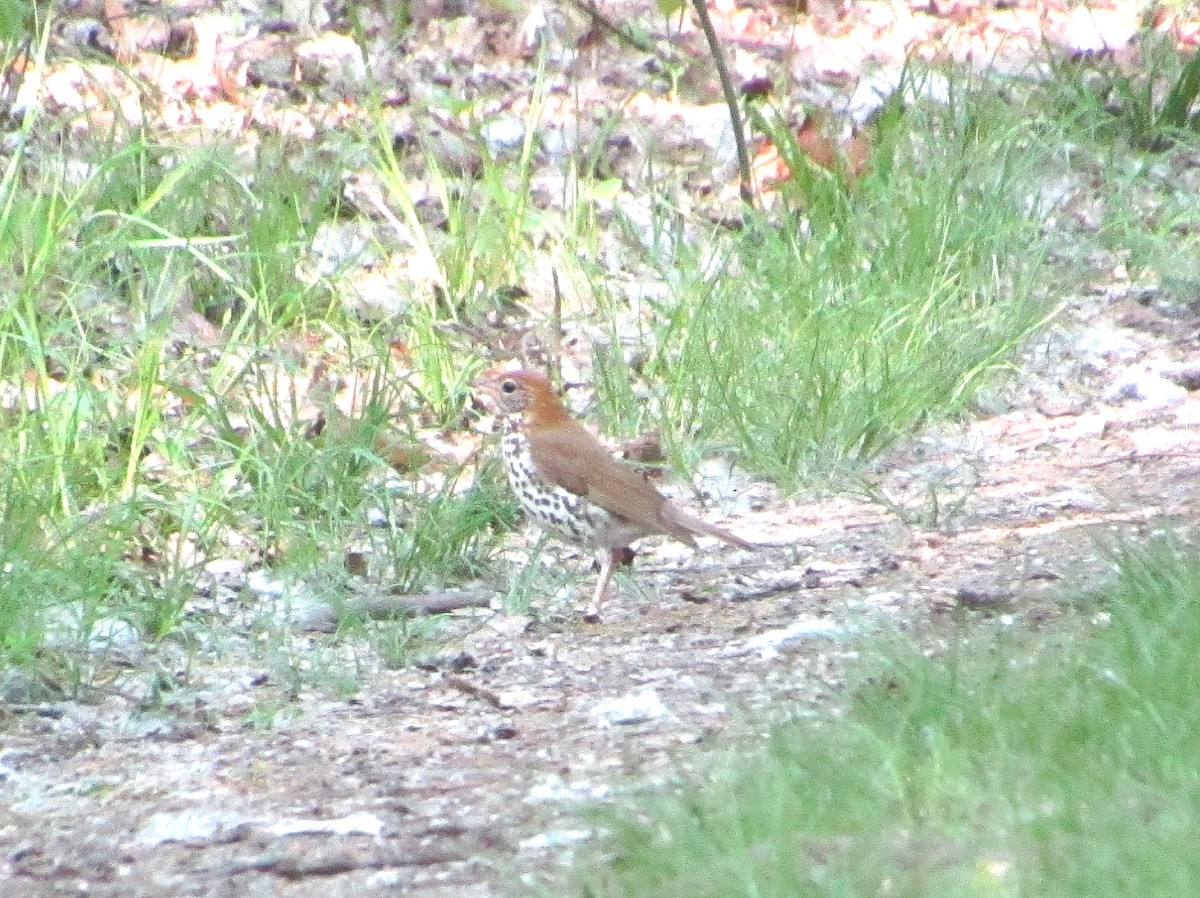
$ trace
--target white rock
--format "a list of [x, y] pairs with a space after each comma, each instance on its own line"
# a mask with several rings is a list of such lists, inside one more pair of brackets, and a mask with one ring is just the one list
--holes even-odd
[[212, 842], [221, 839], [233, 829], [247, 822], [246, 818], [236, 813], [224, 811], [187, 810], [176, 813], [157, 813], [150, 816], [136, 835], [135, 841], [141, 845], [152, 846], [173, 842]]
[[739, 469], [727, 458], [716, 456], [704, 460], [696, 468], [693, 483], [704, 498], [715, 502], [727, 514], [747, 514], [751, 509], [739, 501], [745, 494], [752, 481], [749, 475]]
[[551, 157], [560, 158], [566, 156], [568, 152], [567, 141], [560, 127], [553, 127], [547, 126], [540, 135], [540, 142], [542, 150]]
[[900, 64], [881, 69], [860, 80], [848, 104], [847, 113], [853, 122], [860, 127], [868, 122], [888, 101], [891, 97], [904, 88], [903, 102], [909, 106], [921, 98], [941, 104], [949, 103], [950, 87], [948, 78], [937, 73], [919, 74]]
[[524, 801], [532, 803], [548, 802], [555, 803], [570, 801], [601, 801], [611, 796], [612, 792], [611, 787], [606, 784], [596, 784], [585, 781], [566, 783], [559, 777], [555, 776], [531, 787]]
[[1054, 513], [1067, 510], [1082, 511], [1094, 511], [1100, 509], [1103, 505], [1103, 501], [1097, 494], [1081, 489], [1066, 489], [1035, 499], [1032, 503], [1032, 510], [1039, 513]]
[[525, 139], [526, 133], [525, 121], [515, 116], [509, 115], [503, 115], [489, 120], [483, 124], [480, 130], [480, 134], [486, 145], [489, 154], [494, 158], [520, 149]]
[[611, 725], [623, 725], [639, 723], [664, 717], [670, 713], [653, 688], [648, 688], [613, 699], [601, 702], [593, 707], [590, 713], [604, 724]]
[[1164, 407], [1182, 400], [1188, 395], [1188, 390], [1158, 373], [1145, 368], [1131, 368], [1104, 393], [1103, 399], [1106, 403], [1115, 404], [1127, 401], [1140, 401], [1155, 407]]
[[341, 818], [331, 819], [305, 819], [283, 820], [266, 828], [272, 834], [281, 836], [301, 834], [361, 835], [380, 836], [384, 830], [384, 821], [376, 815], [368, 812], [357, 812]]
[[285, 581], [270, 577], [266, 572], [259, 570], [251, 573], [247, 579], [247, 585], [251, 591], [263, 596], [278, 597], [283, 595], [287, 588]]
[[1076, 350], [1086, 357], [1098, 357], [1105, 360], [1132, 360], [1141, 353], [1141, 346], [1129, 335], [1111, 327], [1098, 325], [1087, 330], [1076, 342]]
[[1200, 427], [1200, 400], [1191, 395], [1174, 410], [1174, 418], [1176, 426], [1185, 427]]
[[[342, 84], [357, 85], [364, 83], [367, 75], [366, 61], [361, 48], [353, 38], [332, 32], [325, 32], [317, 37], [297, 45], [295, 49], [296, 59], [302, 65], [311, 64], [319, 67], [329, 79]], [[314, 3], [313, 8], [320, 7], [320, 3]]]
[[1139, 28], [1139, 21], [1136, 15], [1131, 15], [1124, 11], [1100, 9], [1094, 9], [1089, 5], [1080, 5], [1071, 10], [1062, 29], [1061, 40], [1067, 48], [1079, 54], [1092, 54], [1122, 48], [1132, 40]]
[[215, 577], [228, 577], [235, 578], [243, 575], [245, 568], [245, 563], [242, 559], [228, 558], [220, 558], [208, 561], [203, 567], [205, 572]]
[[141, 647], [140, 637], [135, 628], [127, 622], [116, 618], [99, 618], [92, 625], [88, 640], [89, 650], [95, 653], [105, 652], [115, 649], [128, 650]]
[[537, 851], [562, 847], [578, 843], [592, 837], [592, 831], [584, 829], [564, 829], [548, 831], [525, 839], [520, 842], [519, 846], [522, 851]]
[[502, 707], [512, 709], [522, 709], [532, 707], [540, 703], [544, 699], [537, 691], [524, 687], [516, 687], [498, 692], [497, 697]]
[[779, 647], [791, 641], [806, 638], [827, 638], [839, 636], [844, 632], [843, 628], [833, 621], [825, 618], [806, 616], [785, 628], [767, 631], [746, 640], [743, 645], [732, 650], [731, 654], [759, 653], [761, 660], [769, 660], [779, 656]]

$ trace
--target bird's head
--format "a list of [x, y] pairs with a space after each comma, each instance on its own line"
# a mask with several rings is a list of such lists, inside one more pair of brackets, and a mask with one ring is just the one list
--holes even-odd
[[496, 405], [501, 414], [522, 417], [527, 424], [549, 424], [569, 417], [548, 378], [539, 372], [527, 370], [506, 371], [493, 369], [475, 381], [473, 385]]

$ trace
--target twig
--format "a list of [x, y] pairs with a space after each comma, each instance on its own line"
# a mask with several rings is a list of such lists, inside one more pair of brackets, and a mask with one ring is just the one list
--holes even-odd
[[483, 687], [479, 686], [456, 674], [446, 674], [442, 680], [445, 684], [463, 693], [480, 699], [498, 709], [504, 709], [508, 708], [496, 693]]
[[652, 42], [635, 33], [630, 29], [612, 20], [593, 3], [588, 0], [568, 0], [569, 4], [589, 16], [594, 23], [613, 34], [620, 41], [642, 52], [651, 54], [658, 58], [663, 59], [662, 54]]
[[375, 619], [412, 615], [441, 614], [464, 608], [488, 607], [495, 594], [492, 590], [477, 589], [473, 590], [449, 590], [419, 595], [375, 595], [352, 599], [339, 608], [329, 606], [318, 608], [297, 621], [297, 628], [306, 631], [330, 632], [336, 629], [339, 618], [348, 614]]
[[732, 128], [737, 152], [740, 175], [740, 197], [748, 205], [753, 205], [753, 186], [748, 152], [743, 131], [741, 115], [738, 102], [720, 44], [708, 13], [705, 0], [692, 0], [693, 5], [709, 46], [722, 88], [726, 103], [730, 111]]
[[1142, 453], [1134, 452], [1082, 466], [1088, 469], [1103, 467], [1114, 464], [1128, 463], [1175, 458], [1196, 459], [1195, 453], [1162, 451], [1158, 452]]
[[554, 350], [550, 356], [549, 364], [552, 381], [560, 386], [562, 385], [561, 354], [563, 350], [564, 334], [562, 311], [562, 294], [556, 267], [552, 269], [553, 300], [552, 321]]

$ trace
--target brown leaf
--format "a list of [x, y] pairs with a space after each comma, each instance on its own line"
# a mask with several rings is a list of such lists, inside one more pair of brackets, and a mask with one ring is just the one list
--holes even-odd
[[796, 133], [796, 142], [798, 147], [815, 165], [830, 171], [836, 170], [839, 155], [837, 143], [825, 134], [822, 127], [823, 122], [816, 114], [808, 115]]
[[656, 463], [665, 460], [662, 448], [661, 434], [657, 431], [651, 431], [641, 435], [622, 444], [620, 448], [621, 457], [628, 461], [646, 463]]
[[[845, 140], [837, 140], [828, 136], [824, 128], [826, 119], [822, 112], [814, 112], [809, 115], [795, 133], [795, 141], [798, 148], [814, 165], [836, 174], [844, 173], [846, 180], [851, 183], [869, 169], [869, 159], [872, 147], [868, 132], [857, 133]], [[774, 144], [765, 140], [751, 164], [753, 181], [760, 192], [769, 192], [774, 186], [791, 178], [793, 174], [784, 156]]]

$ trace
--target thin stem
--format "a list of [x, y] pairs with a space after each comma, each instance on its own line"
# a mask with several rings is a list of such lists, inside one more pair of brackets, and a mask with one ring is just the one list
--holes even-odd
[[709, 46], [722, 88], [726, 103], [731, 113], [731, 123], [737, 152], [740, 174], [740, 195], [742, 200], [749, 205], [753, 205], [753, 186], [751, 178], [749, 157], [744, 136], [738, 101], [719, 42], [707, 10], [705, 0], [691, 0], [696, 12]]

